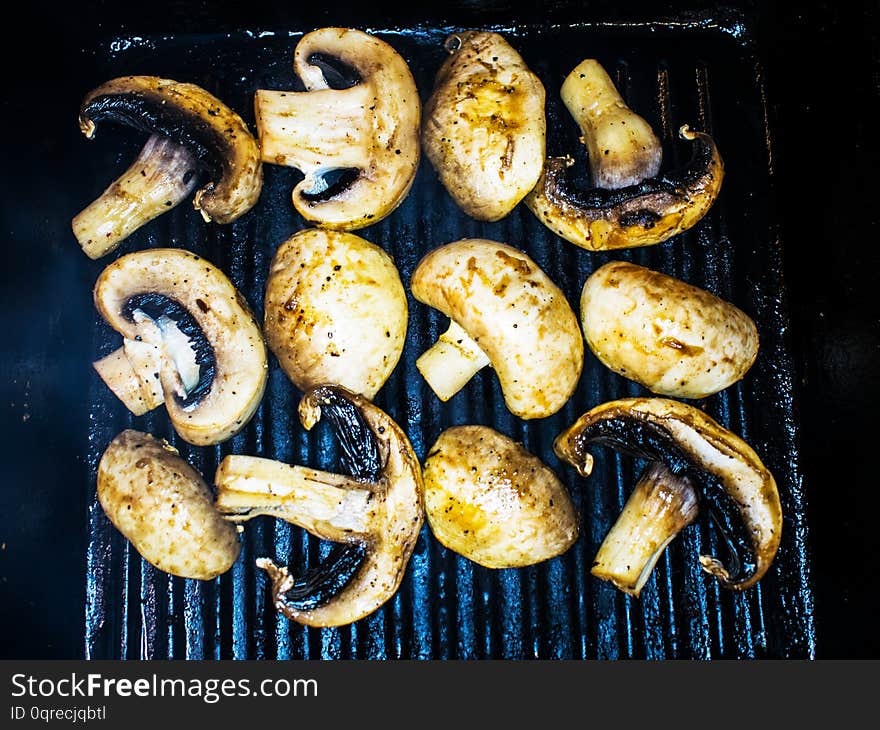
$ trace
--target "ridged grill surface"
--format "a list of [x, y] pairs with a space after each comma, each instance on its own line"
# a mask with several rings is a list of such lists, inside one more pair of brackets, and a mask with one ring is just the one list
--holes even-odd
[[[95, 474], [101, 454], [116, 433], [129, 426], [167, 438], [210, 481], [221, 458], [232, 453], [259, 455], [329, 470], [336, 468], [337, 447], [326, 423], [307, 433], [295, 417], [299, 395], [271, 356], [267, 394], [253, 420], [242, 434], [214, 448], [192, 447], [174, 435], [163, 407], [141, 418], [132, 417], [95, 374], [91, 380], [87, 478], [91, 496], [85, 627], [86, 654], [93, 658], [410, 658], [425, 659], [809, 657], [815, 645], [803, 492], [799, 467], [781, 247], [774, 220], [772, 153], [761, 74], [744, 29], [700, 24], [544, 26], [499, 28], [543, 81], [547, 91], [548, 154], [574, 153], [582, 170], [587, 169], [577, 130], [558, 97], [564, 76], [585, 57], [596, 57], [612, 75], [628, 103], [654, 126], [664, 145], [664, 170], [685, 162], [691, 152], [676, 132], [683, 123], [713, 133], [727, 167], [720, 199], [698, 226], [656, 247], [590, 254], [553, 235], [522, 204], [503, 220], [489, 225], [469, 218], [454, 205], [424, 157], [409, 197], [390, 217], [358, 233], [391, 253], [406, 285], [420, 257], [433, 247], [468, 236], [504, 241], [525, 250], [564, 291], [576, 312], [582, 285], [592, 271], [612, 259], [631, 260], [705, 288], [742, 308], [756, 321], [762, 342], [757, 363], [742, 382], [700, 403], [710, 415], [748, 440], [777, 478], [784, 511], [783, 542], [773, 567], [756, 588], [740, 594], [725, 591], [698, 566], [698, 554], [719, 551], [718, 535], [706, 521], [689, 526], [665, 553], [638, 600], [589, 575], [592, 559], [644, 466], [628, 457], [597, 449], [594, 474], [585, 480], [553, 456], [552, 439], [590, 407], [611, 399], [649, 393], [603, 367], [588, 351], [577, 392], [559, 414], [526, 423], [507, 412], [495, 374], [486, 368], [448, 403], [440, 403], [419, 375], [414, 361], [445, 328], [446, 320], [409, 296], [410, 321], [403, 359], [375, 400], [406, 430], [420, 459], [444, 428], [469, 422], [489, 425], [521, 442], [556, 471], [570, 488], [581, 519], [581, 536], [565, 555], [529, 568], [494, 571], [480, 567], [442, 547], [424, 526], [399, 593], [379, 611], [348, 628], [309, 629], [279, 616], [270, 603], [266, 576], [253, 562], [265, 555], [300, 572], [326, 554], [327, 545], [283, 522], [262, 517], [245, 524], [242, 555], [230, 572], [209, 583], [173, 578], [147, 564], [109, 522], [95, 499]], [[253, 128], [253, 91], [293, 88], [292, 52], [303, 28], [221, 35], [118, 39], [96, 51], [96, 82], [127, 73], [154, 74], [200, 84], [241, 113]], [[290, 191], [300, 175], [291, 169], [266, 165], [263, 193], [255, 209], [228, 227], [205, 225], [186, 202], [139, 231], [111, 256], [95, 263], [95, 274], [121, 254], [147, 247], [187, 247], [223, 268], [262, 320], [262, 300], [269, 263], [279, 245], [304, 225], [291, 206]], [[74, 152], [83, 176], [83, 207], [131, 162], [144, 138], [106, 124], [96, 139]], [[424, 101], [445, 55], [442, 42], [455, 27], [375, 30], [408, 60]], [[94, 358], [119, 347], [120, 338], [94, 314]]]

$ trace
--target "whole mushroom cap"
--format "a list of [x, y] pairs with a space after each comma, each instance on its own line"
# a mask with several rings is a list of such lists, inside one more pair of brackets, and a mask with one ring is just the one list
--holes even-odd
[[397, 268], [389, 255], [379, 247], [354, 234], [320, 229], [307, 229], [298, 232], [280, 247], [272, 262], [266, 288], [264, 326], [267, 343], [291, 381], [302, 391], [323, 383], [334, 383], [372, 399], [386, 381], [399, 361], [406, 336], [408, 311], [406, 296]]

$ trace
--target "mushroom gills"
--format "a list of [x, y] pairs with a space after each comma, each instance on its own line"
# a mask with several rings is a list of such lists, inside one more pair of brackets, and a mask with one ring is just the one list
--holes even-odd
[[123, 316], [137, 324], [143, 324], [147, 319], [158, 328], [160, 341], [153, 344], [163, 347], [174, 366], [181, 382], [175, 395], [180, 406], [186, 410], [195, 407], [210, 389], [216, 371], [216, 361], [213, 349], [199, 326], [188, 310], [170, 297], [155, 293], [145, 293], [130, 297], [123, 309]]
[[154, 134], [148, 139], [134, 163], [94, 201], [71, 221], [74, 235], [85, 253], [93, 260], [110, 252], [139, 228], [177, 205], [188, 197], [196, 187], [198, 162], [186, 148], [161, 135]]
[[341, 193], [356, 181], [360, 174], [357, 168], [331, 168], [326, 170], [317, 169], [310, 175], [311, 187], [303, 190], [301, 194], [302, 198], [310, 202], [322, 202], [333, 198]]
[[[682, 449], [668, 433], [650, 421], [634, 421], [627, 419], [606, 418], [596, 421], [590, 430], [588, 440], [592, 443], [612, 448], [635, 457], [665, 464], [669, 472], [679, 478], [686, 476], [699, 487], [702, 500], [710, 517], [718, 528], [728, 553], [727, 567], [717, 558], [700, 555], [700, 562], [706, 570], [727, 583], [735, 584], [747, 580], [754, 575], [757, 567], [757, 558], [745, 523], [740, 517], [737, 503], [710, 474], [699, 468], [683, 453]], [[711, 444], [699, 441], [689, 444], [699, 450], [713, 448]]]
[[614, 525], [604, 539], [592, 564], [591, 573], [598, 578], [609, 581], [628, 594], [638, 597], [661, 555], [668, 545], [683, 528], [692, 523], [698, 514], [698, 496], [688, 476], [674, 473], [658, 461], [647, 466]]
[[324, 80], [328, 87], [335, 90], [343, 90], [362, 84], [363, 78], [353, 66], [345, 63], [337, 57], [326, 53], [314, 52], [307, 57], [307, 63], [319, 69]]
[[256, 564], [270, 574], [275, 607], [289, 618], [313, 626], [335, 626], [350, 623], [376, 610], [397, 591], [424, 518], [423, 491], [420, 466], [404, 433], [391, 419], [367, 400], [338, 386], [317, 386], [306, 392], [300, 405], [300, 421], [308, 431], [325, 415], [337, 434], [341, 451], [340, 462], [351, 475], [331, 473], [257, 457], [230, 454], [222, 461], [215, 476], [217, 509], [231, 522], [243, 522], [260, 515], [274, 516], [301, 527], [319, 538], [338, 543], [316, 568], [299, 578], [292, 577], [287, 567], [276, 565], [271, 559], [261, 558]]
[[[320, 415], [327, 418], [336, 433], [341, 450], [340, 461], [344, 469], [357, 479], [371, 482], [379, 479], [382, 467], [380, 454], [375, 436], [354, 401], [342, 395], [338, 389], [327, 389], [321, 400]], [[307, 423], [305, 428], [310, 429], [314, 424]]]
[[256, 561], [257, 567], [266, 570], [273, 583], [290, 584], [283, 592], [284, 600], [287, 606], [298, 611], [307, 611], [325, 604], [349, 584], [360, 568], [366, 556], [366, 547], [360, 543], [333, 546], [324, 561], [317, 566], [308, 570], [299, 578], [291, 578], [286, 567], [278, 567], [270, 558], [261, 558]]
[[693, 226], [707, 213], [719, 194], [724, 174], [723, 164], [714, 141], [708, 134], [693, 131], [686, 124], [679, 129], [680, 137], [694, 142], [691, 160], [683, 167], [616, 190], [600, 188], [582, 189], [575, 186], [568, 173], [574, 162], [572, 157], [548, 157], [538, 183], [525, 199], [527, 205], [542, 222], [561, 237], [587, 250], [605, 250], [636, 247], [657, 244]]

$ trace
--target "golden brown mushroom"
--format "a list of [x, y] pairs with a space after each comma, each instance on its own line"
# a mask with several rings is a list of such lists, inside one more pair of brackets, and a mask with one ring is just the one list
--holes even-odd
[[507, 245], [484, 239], [464, 239], [434, 249], [421, 260], [412, 276], [411, 287], [414, 297], [451, 318], [450, 328], [417, 362], [418, 368], [438, 397], [446, 401], [459, 391], [479, 369], [490, 363], [498, 376], [508, 410], [524, 419], [542, 418], [557, 412], [571, 396], [580, 377], [583, 361], [583, 341], [577, 319], [562, 292], [526, 253]]

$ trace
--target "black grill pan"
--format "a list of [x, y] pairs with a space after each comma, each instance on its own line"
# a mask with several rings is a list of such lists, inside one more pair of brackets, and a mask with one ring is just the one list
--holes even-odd
[[[607, 370], [589, 352], [576, 395], [558, 414], [540, 421], [524, 422], [507, 413], [494, 373], [484, 370], [446, 405], [437, 401], [413, 364], [446, 326], [437, 314], [409, 297], [410, 323], [404, 356], [375, 401], [407, 431], [420, 458], [445, 427], [466, 423], [487, 424], [515, 438], [550, 465], [570, 487], [582, 521], [581, 537], [566, 554], [534, 567], [490, 572], [443, 548], [424, 527], [400, 591], [383, 609], [351, 626], [337, 629], [308, 629], [277, 615], [268, 598], [268, 582], [253, 560], [264, 555], [301, 571], [324, 555], [327, 547], [297, 528], [264, 517], [246, 524], [242, 556], [230, 572], [209, 583], [172, 578], [144, 562], [107, 520], [95, 498], [95, 470], [102, 451], [121, 429], [132, 427], [165, 437], [210, 480], [220, 460], [230, 452], [257, 455], [333, 470], [337, 451], [328, 428], [305, 433], [295, 416], [299, 395], [272, 358], [266, 397], [245, 432], [214, 448], [195, 448], [176, 437], [162, 409], [134, 419], [93, 373], [88, 391], [87, 459], [80, 476], [89, 494], [84, 654], [90, 658], [615, 659], [813, 657], [815, 637], [786, 292], [774, 204], [773, 160], [764, 82], [748, 26], [739, 15], [723, 13], [668, 21], [481, 24], [506, 35], [547, 88], [548, 154], [578, 151], [577, 130], [557, 95], [564, 76], [583, 58], [595, 57], [609, 70], [629, 104], [652, 124], [663, 141], [666, 167], [682, 163], [690, 152], [674, 133], [684, 123], [713, 133], [727, 166], [720, 199], [698, 226], [658, 246], [613, 253], [588, 253], [552, 235], [522, 204], [500, 223], [473, 221], [456, 208], [424, 158], [409, 198], [388, 218], [358, 233], [392, 254], [406, 283], [424, 252], [464, 236], [501, 240], [525, 250], [563, 290], [576, 310], [582, 283], [593, 270], [616, 257], [654, 268], [705, 288], [736, 304], [756, 320], [762, 341], [758, 361], [742, 382], [704, 401], [705, 411], [750, 442], [777, 478], [784, 510], [783, 541], [774, 566], [757, 587], [739, 595], [723, 590], [698, 567], [697, 555], [718, 549], [718, 536], [707, 522], [691, 526], [669, 547], [639, 599], [632, 599], [589, 575], [591, 560], [635, 483], [641, 464], [603, 451], [588, 481], [553, 456], [552, 439], [587, 409], [605, 400], [648, 393]], [[292, 88], [292, 52], [301, 34], [316, 27], [293, 24], [211, 34], [119, 35], [91, 50], [93, 78], [83, 81], [82, 94], [105, 79], [130, 73], [153, 74], [199, 83], [253, 123], [252, 97], [257, 88]], [[188, 248], [223, 268], [260, 317], [268, 264], [280, 243], [303, 226], [288, 197], [298, 177], [292, 169], [265, 166], [265, 187], [256, 208], [228, 227], [206, 226], [186, 203], [140, 230], [107, 259], [90, 264], [91, 282], [111, 259], [137, 249], [170, 245]], [[143, 140], [136, 133], [104, 125], [95, 141], [76, 145], [67, 162], [83, 173], [78, 205], [83, 208], [130, 162]], [[442, 42], [457, 24], [365, 27], [393, 45], [408, 60], [424, 100], [444, 55]], [[91, 355], [96, 359], [118, 347], [118, 337], [94, 314]], [[68, 255], [79, 255], [71, 236]]]

